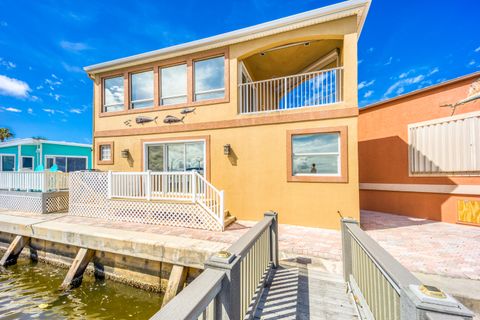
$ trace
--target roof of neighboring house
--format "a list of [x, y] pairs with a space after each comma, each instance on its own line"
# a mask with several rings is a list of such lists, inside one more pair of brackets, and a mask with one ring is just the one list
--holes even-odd
[[0, 142], [0, 148], [5, 147], [23, 145], [34, 145], [42, 143], [53, 144], [69, 146], [86, 147], [92, 148], [92, 144], [85, 144], [72, 142], [58, 141], [47, 140], [41, 139], [28, 138], [24, 138], [22, 139], [15, 139], [3, 142]]
[[360, 112], [368, 110], [377, 107], [383, 106], [386, 104], [393, 102], [419, 94], [430, 91], [436, 89], [462, 81], [478, 77], [480, 77], [480, 71], [478, 71], [473, 73], [462, 76], [452, 79], [433, 85], [426, 87], [401, 95], [388, 99], [376, 102], [372, 104], [360, 108]]
[[357, 30], [359, 37], [370, 6], [370, 0], [350, 0], [298, 14], [271, 21], [206, 38], [168, 47], [161, 49], [84, 67], [85, 71], [90, 74], [94, 74], [114, 69], [114, 68], [130, 66], [194, 52], [216, 48], [284, 32], [316, 24], [356, 15], [357, 17]]

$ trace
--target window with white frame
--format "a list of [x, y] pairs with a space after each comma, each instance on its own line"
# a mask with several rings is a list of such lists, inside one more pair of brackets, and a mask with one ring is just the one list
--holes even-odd
[[225, 56], [220, 56], [203, 60], [194, 61], [194, 97], [195, 101], [224, 98], [225, 94]]
[[173, 172], [190, 171], [195, 170], [201, 174], [204, 174], [205, 170], [205, 160], [206, 156], [205, 151], [205, 141], [188, 141], [186, 142], [158, 143], [151, 143], [146, 145], [146, 169], [153, 171], [164, 171]]
[[292, 135], [292, 175], [331, 176], [336, 176], [340, 175], [341, 166], [340, 165], [340, 133], [336, 132], [331, 133], [324, 133], [306, 134]]
[[130, 105], [132, 109], [139, 109], [144, 108], [153, 107], [154, 100], [153, 77], [153, 71], [147, 71], [131, 74], [131, 86]]
[[21, 170], [28, 171], [30, 171], [34, 169], [34, 158], [29, 156], [22, 156], [21, 159]]
[[15, 171], [15, 156], [13, 155], [0, 155], [0, 171]]
[[120, 111], [124, 109], [124, 81], [123, 76], [115, 77], [104, 79], [103, 88], [104, 92], [103, 93], [103, 112], [109, 112]]
[[99, 160], [102, 161], [110, 161], [112, 160], [111, 151], [111, 145], [109, 144], [103, 144], [105, 145], [100, 145], [100, 156]]
[[160, 101], [161, 105], [168, 105], [186, 103], [187, 101], [187, 64], [181, 64], [175, 66], [165, 67], [160, 69], [160, 81], [161, 85], [160, 96], [161, 94]]
[[409, 125], [408, 129], [409, 139], [409, 170], [412, 175], [423, 174], [427, 175], [472, 174], [478, 175], [480, 172], [480, 112], [475, 112], [451, 117], [438, 119]]
[[56, 164], [58, 171], [65, 172], [71, 172], [85, 170], [87, 169], [87, 157], [63, 156], [50, 156], [46, 158], [45, 165], [46, 163], [46, 169], [50, 169]]

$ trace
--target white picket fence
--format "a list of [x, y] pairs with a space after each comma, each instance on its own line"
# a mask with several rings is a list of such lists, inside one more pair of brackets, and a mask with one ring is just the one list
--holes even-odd
[[56, 172], [50, 172], [47, 171], [43, 172], [0, 172], [0, 189], [14, 191], [16, 190], [21, 191], [33, 191], [44, 192], [64, 190], [68, 189], [69, 184], [68, 173]]
[[223, 225], [224, 217], [224, 193], [216, 188], [201, 175], [197, 171], [179, 172], [112, 172], [110, 171], [108, 175], [108, 199], [118, 198], [127, 199], [160, 200], [189, 201], [193, 203], [197, 203]]

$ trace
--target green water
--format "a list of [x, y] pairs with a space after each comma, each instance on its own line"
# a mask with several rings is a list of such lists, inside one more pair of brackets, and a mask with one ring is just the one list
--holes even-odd
[[80, 287], [64, 292], [57, 291], [68, 270], [42, 263], [33, 263], [25, 259], [19, 259], [16, 265], [10, 266], [4, 270], [0, 270], [0, 319], [147, 319], [160, 309], [162, 297], [158, 294], [145, 291], [107, 280], [103, 281], [95, 280], [93, 276], [85, 276]]

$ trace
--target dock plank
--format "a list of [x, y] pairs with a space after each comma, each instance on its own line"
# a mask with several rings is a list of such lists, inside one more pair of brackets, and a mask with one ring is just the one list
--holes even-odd
[[263, 293], [255, 313], [255, 319], [270, 319], [274, 320], [285, 319], [333, 319], [346, 320], [359, 319], [354, 305], [352, 299], [346, 291], [346, 285], [343, 281], [340, 276], [327, 273], [317, 270], [312, 266], [298, 267], [281, 264], [281, 267], [274, 271], [272, 282]]

